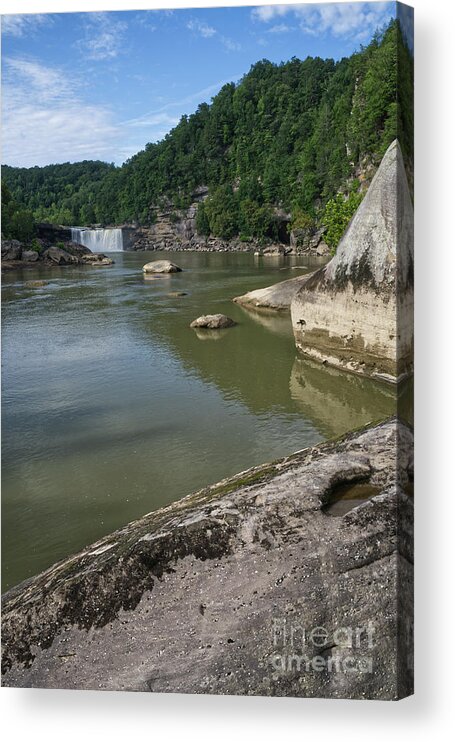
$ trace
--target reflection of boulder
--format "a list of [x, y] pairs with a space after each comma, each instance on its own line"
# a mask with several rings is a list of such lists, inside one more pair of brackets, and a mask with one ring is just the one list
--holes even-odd
[[221, 330], [205, 329], [194, 328], [196, 336], [199, 340], [204, 341], [208, 340], [215, 341], [222, 339], [226, 335], [225, 331]]
[[277, 335], [289, 337], [291, 329], [289, 315], [283, 312], [265, 311], [251, 311], [250, 307], [239, 304], [239, 305], [246, 316], [256, 324]]
[[292, 301], [291, 312], [296, 345], [303, 353], [317, 360], [355, 372], [394, 381], [412, 370], [413, 338], [412, 310], [413, 306], [413, 210], [399, 144], [396, 140], [387, 151], [364, 199], [350, 223], [332, 260], [309, 279]]
[[323, 366], [308, 359], [296, 358], [292, 370], [289, 384], [291, 396], [306, 418], [310, 419], [325, 437], [334, 437], [371, 422], [383, 419], [395, 413], [396, 406], [396, 391], [386, 385], [352, 374], [347, 374], [334, 368]]

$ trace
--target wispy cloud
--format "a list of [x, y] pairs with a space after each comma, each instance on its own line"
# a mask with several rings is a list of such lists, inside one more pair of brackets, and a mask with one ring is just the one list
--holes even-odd
[[277, 34], [286, 33], [295, 30], [295, 27], [292, 27], [283, 23], [275, 25], [268, 29], [267, 33]]
[[[276, 5], [260, 6], [252, 10], [252, 16], [253, 20], [264, 23], [269, 23], [278, 18], [289, 16], [296, 18], [302, 32], [311, 35], [319, 35], [330, 34], [336, 37], [352, 37], [360, 41], [369, 37], [377, 27], [382, 26], [394, 13], [394, 3], [386, 2], [360, 2], [350, 3], [344, 2], [340, 3], [293, 5]], [[285, 24], [275, 25], [275, 28], [284, 28]]]
[[201, 37], [206, 39], [215, 38], [229, 51], [241, 51], [241, 44], [234, 40], [221, 34], [217, 29], [198, 19], [190, 19], [186, 25], [187, 29]]
[[197, 19], [193, 19], [187, 22], [187, 28], [196, 33], [204, 38], [210, 38], [217, 34], [216, 29], [201, 21]]
[[1, 31], [3, 35], [9, 35], [15, 37], [21, 37], [33, 34], [40, 28], [53, 23], [53, 19], [51, 14], [23, 14], [19, 15], [1, 15]]
[[77, 46], [84, 52], [87, 58], [96, 61], [111, 59], [117, 57], [124, 45], [124, 35], [127, 28], [126, 22], [117, 20], [112, 13], [100, 12], [92, 12], [85, 15], [85, 36], [77, 42]]
[[79, 96], [80, 88], [77, 81], [55, 68], [49, 68], [30, 58], [4, 59], [2, 104], [3, 112], [3, 142], [2, 161], [19, 166], [43, 165], [52, 162], [97, 158], [109, 159], [118, 133], [112, 123], [110, 111], [104, 107], [85, 105]]
[[235, 41], [228, 37], [222, 36], [221, 35], [220, 40], [221, 42], [226, 49], [230, 51], [240, 51], [241, 49], [241, 44]]
[[[124, 121], [122, 125], [133, 127], [139, 127], [148, 125], [153, 122], [153, 125], [166, 123], [169, 125], [166, 131], [168, 131], [170, 126], [176, 125], [186, 108], [196, 102], [198, 103], [210, 97], [212, 93], [216, 93], [226, 84], [240, 78], [241, 74], [238, 73], [204, 88], [196, 91], [182, 98], [170, 101], [156, 109], [147, 112], [139, 117]], [[167, 113], [173, 109], [178, 109], [178, 114]]]

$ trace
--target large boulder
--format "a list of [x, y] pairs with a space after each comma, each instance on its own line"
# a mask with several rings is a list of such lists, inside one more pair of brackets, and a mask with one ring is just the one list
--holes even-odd
[[166, 260], [159, 260], [150, 262], [144, 265], [142, 269], [145, 274], [156, 273], [163, 273], [167, 274], [170, 273], [181, 272], [182, 269], [178, 266], [170, 261]]
[[7, 261], [20, 260], [22, 255], [22, 251], [23, 247], [21, 242], [11, 239], [13, 240], [3, 240], [1, 246], [1, 256], [3, 260]]
[[56, 246], [52, 246], [43, 252], [43, 258], [47, 261], [54, 264], [61, 265], [71, 265], [79, 263], [79, 258], [71, 254], [65, 250]]
[[394, 381], [411, 371], [413, 356], [413, 209], [399, 143], [395, 140], [388, 149], [364, 199], [350, 223], [332, 260], [309, 279], [292, 300], [291, 311], [294, 334], [298, 349], [314, 359], [355, 372]]
[[292, 300], [296, 294], [302, 287], [312, 274], [308, 274], [280, 282], [268, 287], [251, 291], [241, 296], [235, 297], [233, 301], [247, 308], [262, 310], [289, 311]]
[[218, 329], [222, 329], [231, 327], [237, 324], [235, 321], [225, 315], [221, 314], [215, 314], [211, 315], [203, 315], [191, 322], [190, 327], [195, 328]]
[[70, 242], [66, 242], [64, 247], [65, 251], [76, 257], [80, 257], [92, 254], [91, 250], [87, 247], [79, 243], [72, 241], [68, 241]]
[[22, 261], [31, 263], [36, 262], [39, 260], [39, 253], [35, 250], [23, 250], [22, 253]]

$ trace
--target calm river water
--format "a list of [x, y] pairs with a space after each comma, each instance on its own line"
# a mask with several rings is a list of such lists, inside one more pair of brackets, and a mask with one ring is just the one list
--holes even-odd
[[[289, 315], [275, 316], [248, 312], [231, 302], [232, 297], [313, 269], [322, 262], [300, 258], [257, 259], [251, 254], [177, 253], [115, 253], [115, 266], [106, 269], [82, 268], [40, 269], [5, 274], [3, 285], [3, 589], [10, 587], [131, 520], [224, 477], [342, 433], [367, 422], [386, 417], [394, 412], [394, 397], [391, 388], [303, 361], [296, 356]], [[217, 333], [197, 334], [188, 324], [202, 313], [226, 312], [239, 326]], [[184, 269], [182, 273], [150, 280], [143, 279], [142, 264], [160, 257], [172, 259]], [[44, 278], [45, 286], [31, 286], [28, 282]], [[174, 291], [189, 292], [181, 298], [168, 295]]]

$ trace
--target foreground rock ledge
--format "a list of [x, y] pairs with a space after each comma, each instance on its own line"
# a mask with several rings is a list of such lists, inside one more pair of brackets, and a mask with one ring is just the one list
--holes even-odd
[[[396, 699], [412, 692], [412, 676], [409, 662], [411, 636], [402, 628], [412, 608], [412, 502], [408, 493], [412, 454], [412, 435], [407, 428], [392, 420], [339, 440], [308, 449], [269, 465], [257, 467], [186, 498], [130, 524], [7, 593], [3, 600], [3, 685], [10, 686], [346, 698]], [[282, 625], [305, 627], [305, 631], [323, 626], [331, 636], [335, 630], [374, 626], [374, 646], [345, 647], [328, 640], [324, 647], [284, 645], [273, 629]], [[340, 518], [328, 516], [322, 509], [333, 487], [342, 482], [367, 481], [379, 487], [379, 494]], [[372, 671], [320, 671], [283, 667], [279, 658], [295, 655], [371, 663]], [[396, 471], [397, 445], [401, 467]]]

